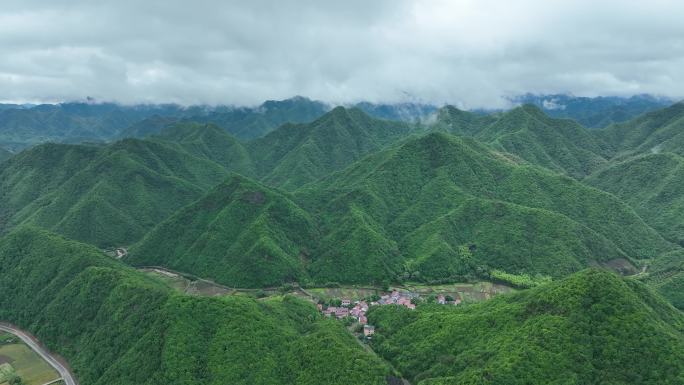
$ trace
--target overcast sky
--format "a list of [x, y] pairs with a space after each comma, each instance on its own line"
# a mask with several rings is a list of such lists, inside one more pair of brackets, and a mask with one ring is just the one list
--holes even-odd
[[402, 101], [447, 102], [465, 107], [498, 107], [507, 96], [523, 93], [573, 93], [577, 95], [628, 95], [646, 93], [681, 98], [684, 94], [684, 1], [678, 0], [591, 0], [455, 0], [263, 1], [87, 0], [3, 0], [0, 12], [0, 101], [56, 101], [92, 98], [126, 103], [165, 102], [251, 105], [266, 100], [301, 95], [335, 103], [363, 100], [391, 102]]

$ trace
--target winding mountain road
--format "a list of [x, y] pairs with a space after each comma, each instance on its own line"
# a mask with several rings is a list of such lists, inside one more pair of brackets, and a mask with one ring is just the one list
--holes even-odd
[[68, 369], [56, 358], [28, 334], [12, 326], [5, 324], [0, 324], [0, 331], [11, 333], [19, 338], [27, 345], [47, 362], [51, 366], [57, 371], [66, 385], [78, 385]]

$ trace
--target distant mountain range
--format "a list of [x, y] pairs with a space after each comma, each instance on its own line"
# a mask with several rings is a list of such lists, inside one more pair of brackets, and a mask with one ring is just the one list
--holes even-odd
[[[126, 106], [111, 103], [79, 102], [56, 104], [30, 105], [6, 104], [0, 105], [0, 146], [8, 150], [17, 151], [37, 143], [50, 142], [74, 143], [85, 142], [107, 142], [127, 137], [142, 137], [158, 133], [169, 124], [191, 121], [215, 124], [239, 139], [248, 140], [261, 137], [286, 123], [305, 123], [313, 121], [333, 108], [328, 104], [299, 96], [279, 101], [267, 101], [257, 107], [217, 106], [141, 105]], [[637, 115], [672, 104], [671, 100], [647, 96], [636, 96], [629, 98], [609, 97], [585, 98], [562, 95], [539, 96], [535, 95], [524, 95], [510, 100], [512, 104], [535, 104], [552, 117], [570, 118], [587, 127], [603, 127], [615, 122], [623, 122]], [[414, 123], [432, 121], [440, 106], [422, 103], [407, 103], [381, 104], [361, 102], [347, 106], [357, 108], [376, 118]], [[480, 113], [488, 114], [494, 111], [481, 111]]]
[[666, 107], [677, 101], [667, 98], [648, 95], [637, 95], [629, 97], [578, 97], [564, 94], [542, 95], [527, 94], [509, 99], [515, 104], [532, 104], [539, 107], [550, 116], [560, 118], [567, 118], [575, 120], [583, 126], [591, 128], [598, 128], [605, 127], [613, 123], [623, 122], [641, 114]]

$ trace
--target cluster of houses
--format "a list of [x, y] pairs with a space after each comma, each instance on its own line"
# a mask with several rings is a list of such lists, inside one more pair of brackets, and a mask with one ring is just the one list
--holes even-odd
[[[395, 305], [404, 306], [412, 310], [416, 307], [414, 300], [418, 298], [418, 294], [412, 293], [401, 293], [395, 290], [389, 294], [381, 296], [377, 301], [373, 301], [369, 303], [365, 301], [355, 301], [352, 308], [352, 301], [349, 299], [342, 299], [339, 307], [330, 306], [324, 309], [322, 304], [317, 305], [319, 309], [325, 316], [340, 319], [348, 317], [352, 317], [357, 320], [359, 324], [364, 325], [364, 335], [368, 337], [374, 334], [374, 327], [368, 324], [366, 316], [369, 306], [390, 305]], [[440, 293], [436, 298], [437, 304], [450, 304], [457, 305], [461, 303], [460, 299], [451, 300]]]

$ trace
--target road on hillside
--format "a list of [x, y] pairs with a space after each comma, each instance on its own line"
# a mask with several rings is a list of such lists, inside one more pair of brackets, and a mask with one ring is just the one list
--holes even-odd
[[56, 370], [64, 381], [66, 385], [77, 385], [77, 383], [74, 379], [69, 370], [60, 363], [59, 360], [34, 340], [31, 336], [24, 332], [11, 326], [4, 324], [0, 324], [0, 331], [11, 333], [19, 338]]

